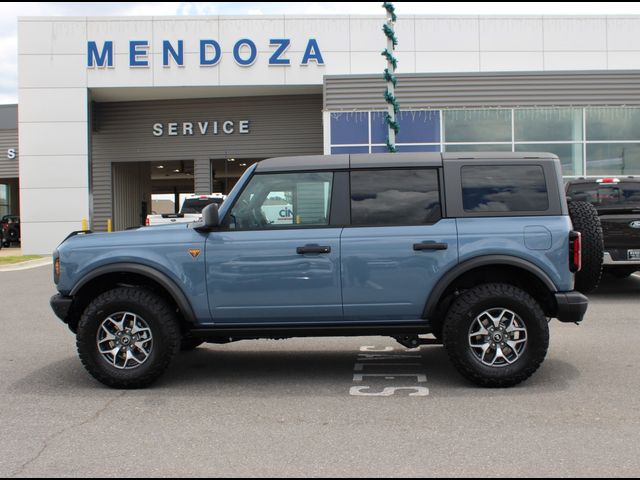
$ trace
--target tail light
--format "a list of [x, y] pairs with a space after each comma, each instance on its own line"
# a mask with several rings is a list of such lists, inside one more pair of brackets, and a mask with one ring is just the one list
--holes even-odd
[[571, 272], [575, 273], [580, 271], [582, 267], [582, 237], [581, 233], [577, 232], [571, 232], [569, 239], [570, 241], [570, 268]]
[[148, 226], [150, 225], [150, 220], [148, 216], [147, 216], [145, 221], [145, 225]]

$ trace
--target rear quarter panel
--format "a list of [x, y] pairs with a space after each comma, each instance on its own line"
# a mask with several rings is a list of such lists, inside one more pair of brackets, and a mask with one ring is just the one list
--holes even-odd
[[490, 255], [503, 255], [516, 257], [527, 261], [537, 266], [545, 272], [557, 287], [558, 291], [572, 291], [574, 284], [574, 277], [569, 268], [569, 234], [572, 228], [569, 216], [534, 216], [532, 217], [499, 217], [467, 218], [457, 219], [459, 252], [460, 263], [478, 257]]

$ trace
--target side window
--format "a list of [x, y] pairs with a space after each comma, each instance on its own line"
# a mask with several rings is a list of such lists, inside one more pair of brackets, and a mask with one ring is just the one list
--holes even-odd
[[330, 202], [333, 179], [333, 172], [320, 172], [318, 173], [296, 173], [258, 174], [253, 177], [236, 202], [230, 214], [230, 229], [241, 230], [306, 227], [311, 226], [327, 226], [329, 222]]
[[476, 213], [542, 212], [549, 210], [549, 198], [543, 168], [537, 165], [502, 165], [500, 166], [464, 166], [461, 171], [463, 203], [465, 212]]
[[351, 172], [351, 205], [352, 225], [359, 226], [380, 226], [387, 225], [403, 226], [431, 224], [438, 222], [441, 217], [441, 211], [438, 173], [436, 169], [382, 169], [380, 170], [356, 170]]

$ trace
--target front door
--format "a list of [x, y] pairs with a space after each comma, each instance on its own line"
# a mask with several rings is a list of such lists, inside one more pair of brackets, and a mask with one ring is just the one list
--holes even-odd
[[254, 175], [231, 209], [228, 229], [209, 234], [206, 247], [208, 292], [211, 312], [214, 323], [234, 323], [239, 324], [338, 321], [342, 319], [340, 260], [340, 236], [342, 228], [332, 228], [328, 219], [334, 172], [305, 172], [301, 173], [267, 173]]

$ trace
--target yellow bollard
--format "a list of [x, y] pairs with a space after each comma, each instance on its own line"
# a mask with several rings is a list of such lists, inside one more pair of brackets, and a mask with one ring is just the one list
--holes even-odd
[[88, 222], [86, 218], [83, 218], [81, 221], [81, 230], [83, 231], [87, 231], [89, 230], [88, 226]]
[[107, 221], [107, 232], [109, 233], [113, 232], [113, 225], [112, 220], [110, 217]]

